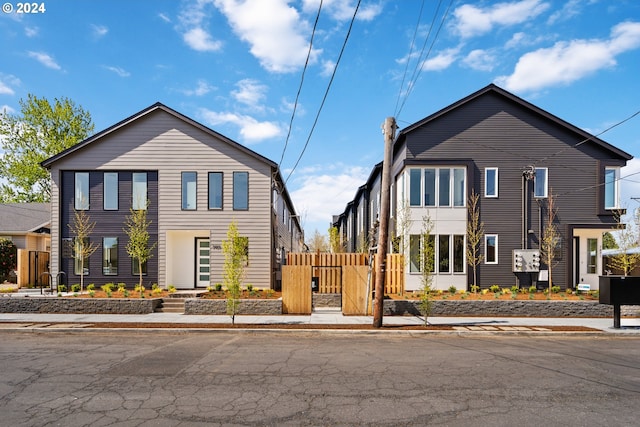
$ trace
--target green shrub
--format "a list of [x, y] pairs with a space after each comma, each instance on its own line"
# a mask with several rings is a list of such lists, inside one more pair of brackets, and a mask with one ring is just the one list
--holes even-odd
[[251, 284], [247, 284], [246, 286], [248, 291], [251, 292], [253, 291], [253, 285]]
[[89, 293], [89, 296], [93, 298], [95, 294], [95, 291], [93, 290], [89, 290], [88, 295]]
[[95, 284], [92, 283], [87, 285], [87, 290], [90, 291], [94, 291], [95, 289]]
[[124, 292], [126, 289], [126, 284], [121, 282], [119, 283], [118, 284], [117, 290], [120, 292]]
[[491, 292], [495, 293], [500, 292], [501, 289], [499, 285], [491, 285], [489, 289]]
[[66, 290], [66, 286], [64, 285], [58, 285], [58, 287], [57, 288], [59, 293], [67, 291]]
[[222, 289], [222, 284], [220, 283], [216, 283], [215, 286], [215, 291], [221, 291]]
[[153, 283], [152, 286], [151, 290], [152, 288], [152, 292], [153, 291], [159, 288], [158, 284], [157, 283]]
[[470, 288], [471, 292], [476, 293], [479, 291], [480, 291], [480, 286], [476, 285], [471, 285]]
[[512, 293], [517, 293], [519, 290], [518, 286], [515, 285], [510, 288], [510, 289]]
[[169, 285], [168, 288], [168, 292], [171, 293], [175, 293], [177, 290], [175, 286], [173, 285]]
[[123, 292], [123, 296], [126, 298], [129, 297], [129, 292], [126, 288], [121, 292]]
[[103, 285], [102, 284], [101, 288], [104, 292], [108, 293], [112, 292], [113, 289], [115, 285], [113, 284], [115, 283], [107, 283]]
[[551, 291], [553, 292], [551, 293], [556, 293], [556, 294], [560, 292], [560, 286], [559, 286], [555, 285], [557, 286], [552, 286]]
[[451, 294], [455, 294], [457, 290], [457, 288], [453, 285], [451, 285], [448, 289], [449, 293]]
[[10, 273], [16, 269], [17, 265], [17, 247], [11, 240], [0, 238], [0, 284], [8, 277]]
[[535, 285], [533, 285], [528, 288], [528, 292], [531, 294], [535, 293], [537, 290]]
[[[72, 292], [76, 293], [80, 291], [81, 287], [80, 284], [76, 284], [78, 283], [74, 284], [71, 287]], [[63, 284], [62, 286], [64, 286]]]

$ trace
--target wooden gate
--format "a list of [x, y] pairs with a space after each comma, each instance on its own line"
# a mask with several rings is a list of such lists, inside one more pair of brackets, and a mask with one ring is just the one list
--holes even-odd
[[31, 285], [38, 286], [42, 280], [44, 286], [48, 286], [49, 284], [48, 280], [42, 274], [49, 271], [49, 252], [39, 251], [30, 251], [23, 249], [18, 249], [17, 270], [17, 284], [20, 286], [24, 286]]
[[282, 306], [283, 314], [311, 314], [312, 308], [312, 291], [311, 287], [312, 277], [312, 272], [310, 266], [300, 266], [286, 265], [282, 267]]
[[371, 313], [371, 286], [368, 286], [369, 266], [342, 266], [343, 279], [342, 292], [342, 313], [345, 315], [366, 315]]

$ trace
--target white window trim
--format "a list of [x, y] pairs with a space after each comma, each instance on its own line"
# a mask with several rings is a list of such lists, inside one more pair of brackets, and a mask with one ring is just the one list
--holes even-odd
[[[619, 184], [620, 178], [620, 167], [605, 167], [605, 179], [603, 189], [603, 198], [605, 205], [605, 210], [612, 210], [619, 209], [620, 205], [620, 188]], [[606, 177], [607, 171], [613, 171], [615, 176], [613, 184], [614, 192], [614, 206], [606, 206], [606, 202], [607, 198], [606, 197], [607, 184]]]
[[535, 192], [537, 173], [535, 178], [534, 179], [534, 198], [541, 199], [548, 198], [549, 177], [549, 173], [548, 168], [540, 168], [536, 167], [534, 171], [543, 170], [545, 171], [544, 193], [543, 195], [536, 195]]
[[[498, 180], [499, 171], [497, 167], [489, 167], [485, 168], [485, 183], [484, 194], [485, 198], [498, 198], [499, 191], [498, 187], [499, 179]], [[488, 189], [487, 182], [488, 184], [487, 172], [489, 171], [495, 171], [494, 184], [495, 190], [495, 194], [488, 194]]]
[[[484, 263], [486, 264], [493, 265], [498, 264], [498, 247], [499, 249], [498, 235], [496, 234], [485, 234], [484, 239]], [[488, 261], [487, 253], [488, 253], [487, 249], [488, 247], [487, 242], [490, 237], [495, 237], [495, 261]]]

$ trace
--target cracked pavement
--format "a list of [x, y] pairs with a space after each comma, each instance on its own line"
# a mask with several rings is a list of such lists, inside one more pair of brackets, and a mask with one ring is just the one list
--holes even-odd
[[484, 336], [475, 337], [429, 336], [423, 334], [381, 335], [323, 334], [303, 332], [245, 332], [221, 331], [213, 333], [162, 331], [155, 334], [141, 334], [131, 331], [76, 333], [0, 333], [0, 426], [196, 426], [401, 425], [445, 425], [450, 426], [505, 425], [535, 426], [546, 425], [637, 425], [637, 403], [640, 396], [640, 340], [633, 337], [518, 337]]

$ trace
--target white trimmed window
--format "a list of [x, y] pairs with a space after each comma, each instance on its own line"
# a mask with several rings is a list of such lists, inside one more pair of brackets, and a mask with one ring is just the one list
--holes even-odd
[[535, 168], [534, 189], [534, 198], [548, 198], [548, 168]]
[[485, 264], [498, 264], [498, 235], [488, 234], [484, 237], [485, 249]]
[[619, 209], [619, 185], [620, 169], [616, 167], [606, 167], [604, 175], [604, 209]]
[[484, 193], [485, 197], [490, 198], [498, 198], [498, 168], [492, 167], [488, 167], [490, 168], [485, 168], [485, 182]]

